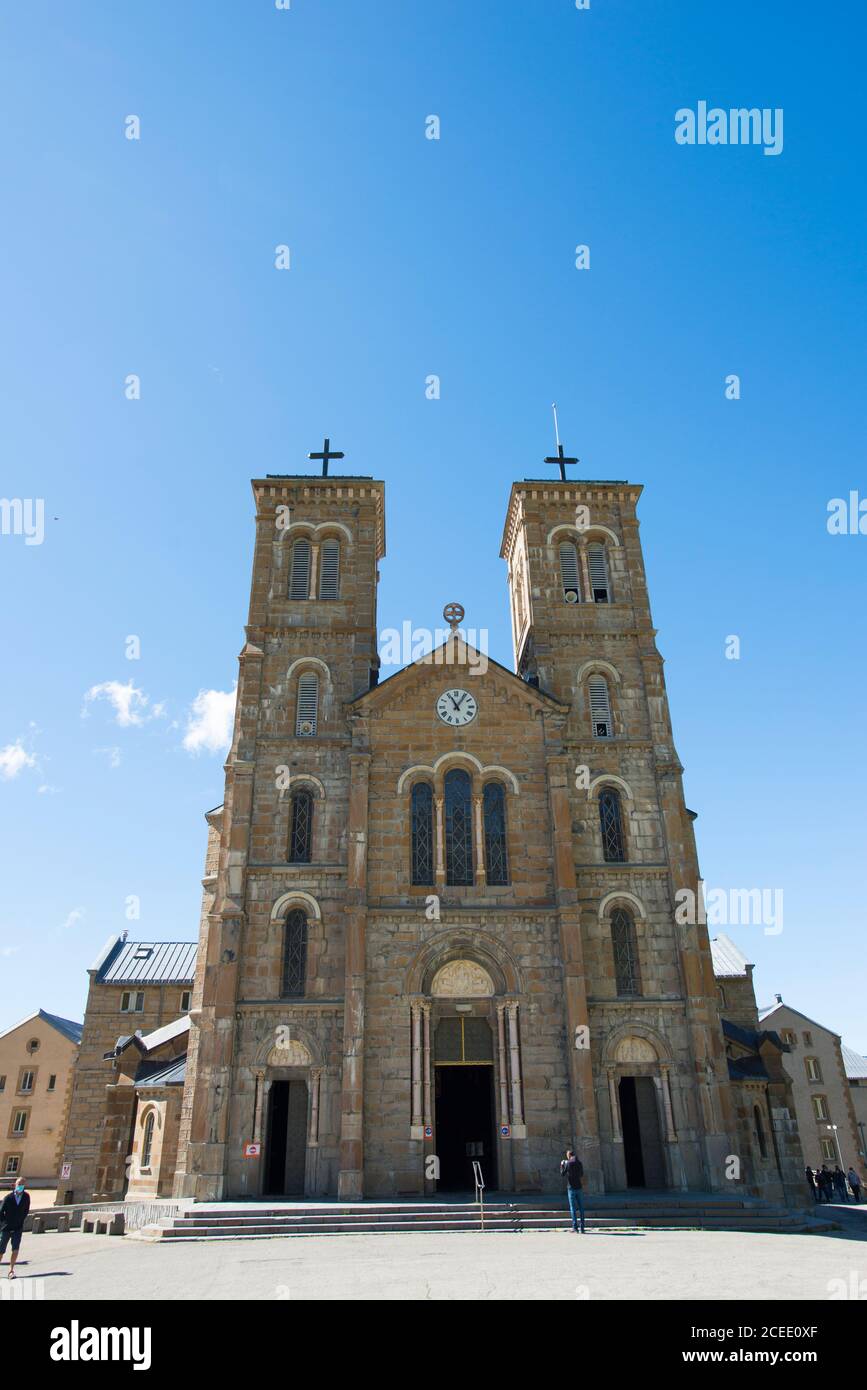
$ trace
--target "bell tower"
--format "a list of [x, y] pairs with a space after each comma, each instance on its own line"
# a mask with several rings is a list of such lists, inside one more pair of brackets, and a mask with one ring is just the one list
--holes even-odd
[[[568, 769], [574, 863], [580, 904], [594, 1078], [600, 1115], [607, 1116], [606, 1187], [624, 1184], [624, 1123], [621, 1081], [633, 1082], [617, 1059], [620, 1036], [624, 1057], [647, 1032], [648, 1056], [658, 1056], [659, 1124], [671, 1185], [723, 1187], [726, 1132], [731, 1133], [728, 1081], [707, 930], [697, 919], [680, 925], [674, 917], [684, 889], [698, 902], [700, 887], [692, 814], [684, 803], [681, 765], [674, 746], [663, 669], [650, 611], [636, 508], [642, 487], [623, 481], [527, 480], [512, 486], [501, 549], [508, 571], [515, 667], [520, 676], [569, 706], [561, 752]], [[664, 1013], [643, 1001], [661, 1001]]]

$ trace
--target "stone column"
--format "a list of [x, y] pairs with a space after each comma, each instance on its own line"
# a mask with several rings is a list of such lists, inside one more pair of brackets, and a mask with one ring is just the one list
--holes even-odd
[[254, 1108], [252, 1142], [262, 1143], [262, 1121], [264, 1102], [265, 1078], [265, 1068], [254, 1071], [254, 1083], [256, 1087], [256, 1100]]
[[311, 1104], [309, 1146], [318, 1148], [319, 1140], [319, 1123], [320, 1101], [321, 1069], [317, 1067], [310, 1070], [311, 1092]]
[[510, 1002], [507, 1007], [509, 1034], [510, 1072], [512, 1108], [512, 1125], [513, 1137], [523, 1137], [515, 1131], [523, 1129], [524, 1121], [521, 1088], [521, 1075], [520, 1048], [518, 1032], [518, 1006], [516, 1002]]
[[437, 889], [441, 889], [445, 884], [445, 843], [444, 820], [444, 800], [442, 796], [435, 796], [435, 825], [436, 845], [435, 849], [436, 861], [436, 868], [435, 872]]
[[497, 1015], [499, 1086], [501, 1125], [509, 1125], [508, 1084], [506, 1064], [505, 1025], [505, 1003], [500, 1003], [496, 1005]]
[[350, 755], [350, 779], [348, 833], [348, 861], [345, 918], [345, 990], [341, 1113], [340, 1168], [338, 1179], [338, 1197], [343, 1198], [359, 1198], [363, 1196], [363, 1058], [365, 985], [366, 894], [368, 795], [370, 753], [353, 751]]
[[662, 1065], [660, 1069], [661, 1077], [661, 1088], [666, 1127], [666, 1142], [673, 1143], [677, 1141], [677, 1136], [674, 1123], [672, 1103], [670, 1088], [669, 1069], [668, 1065]]
[[314, 542], [311, 547], [310, 584], [309, 595], [310, 599], [317, 599], [318, 574], [319, 544]]
[[580, 558], [582, 589], [582, 597], [584, 602], [592, 603], [593, 599], [588, 560], [586, 539], [581, 537], [578, 549]]
[[473, 796], [473, 802], [475, 857], [475, 867], [474, 878], [478, 884], [483, 885], [486, 879], [483, 826], [483, 801], [481, 796]]
[[[411, 1052], [411, 1089], [412, 1101], [411, 1124], [412, 1130], [416, 1130], [422, 1125], [421, 1110], [422, 1084], [421, 1067], [421, 1008], [417, 1002], [412, 1002], [411, 1009], [412, 1047]], [[413, 1133], [412, 1137], [419, 1137]]]
[[432, 1125], [431, 1084], [430, 1004], [425, 1000], [421, 1006], [423, 1018], [423, 1122], [426, 1127]]
[[609, 1099], [611, 1112], [612, 1130], [612, 1141], [618, 1143], [623, 1143], [620, 1118], [618, 1079], [614, 1071], [609, 1068], [608, 1075]]
[[574, 858], [570, 790], [575, 760], [564, 754], [548, 756], [546, 766], [553, 840], [555, 897], [557, 902], [561, 957], [564, 971], [564, 1005], [567, 1045], [567, 1066], [569, 1075], [574, 1143], [580, 1147], [589, 1191], [599, 1191], [603, 1188], [598, 1123], [592, 1069], [592, 1049], [575, 1047], [576, 1030], [590, 1024], [587, 1001], [583, 947]]

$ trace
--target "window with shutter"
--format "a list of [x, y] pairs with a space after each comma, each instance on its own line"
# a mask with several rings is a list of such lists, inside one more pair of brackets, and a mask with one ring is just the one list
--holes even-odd
[[320, 551], [320, 574], [318, 588], [318, 595], [320, 599], [337, 599], [339, 595], [339, 560], [340, 548], [339, 541], [335, 539], [327, 539], [322, 544]]
[[292, 551], [289, 592], [289, 598], [293, 600], [306, 600], [309, 596], [311, 553], [310, 541], [304, 539], [300, 539], [295, 542]]
[[605, 678], [600, 676], [592, 676], [588, 682], [592, 731], [595, 738], [611, 738], [613, 734], [613, 724], [608, 687]]
[[315, 736], [317, 729], [318, 699], [318, 676], [312, 672], [306, 672], [299, 677], [298, 684], [296, 727], [296, 736]]
[[593, 602], [598, 603], [610, 603], [610, 592], [605, 549], [602, 544], [593, 544], [588, 547], [588, 561]]
[[564, 600], [568, 602], [580, 602], [579, 570], [577, 548], [573, 543], [563, 542], [559, 548], [560, 569]]

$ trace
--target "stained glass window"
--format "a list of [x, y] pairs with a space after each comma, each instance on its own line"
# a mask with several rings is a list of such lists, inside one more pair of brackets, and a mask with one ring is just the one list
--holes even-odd
[[301, 790], [293, 795], [291, 801], [289, 863], [307, 863], [311, 861], [312, 844], [313, 798], [309, 791]]
[[635, 996], [641, 994], [641, 987], [636, 934], [632, 916], [627, 910], [619, 908], [611, 913], [611, 928], [617, 995]]
[[486, 880], [489, 885], [508, 885], [509, 879], [506, 833], [505, 796], [503, 787], [500, 783], [492, 782], [485, 785], [483, 796], [483, 812]]
[[444, 779], [445, 801], [446, 880], [448, 885], [455, 886], [471, 885], [473, 881], [473, 856], [472, 803], [470, 775], [462, 769], [452, 769]]
[[433, 795], [431, 786], [423, 782], [414, 783], [411, 795], [411, 882], [415, 885], [431, 885], [434, 881], [434, 832]]
[[619, 796], [617, 792], [609, 788], [601, 791], [599, 797], [599, 808], [604, 860], [608, 862], [624, 862], [626, 858]]
[[301, 909], [291, 909], [286, 917], [285, 928], [282, 990], [282, 998], [301, 996], [305, 993], [307, 944], [308, 930], [306, 913]]

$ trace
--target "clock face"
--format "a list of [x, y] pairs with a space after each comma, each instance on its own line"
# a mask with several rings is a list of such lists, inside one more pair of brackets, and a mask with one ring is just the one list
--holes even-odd
[[475, 698], [466, 690], [459, 688], [454, 688], [445, 691], [438, 699], [436, 705], [436, 711], [441, 721], [450, 726], [457, 727], [469, 724], [477, 716], [478, 708]]

